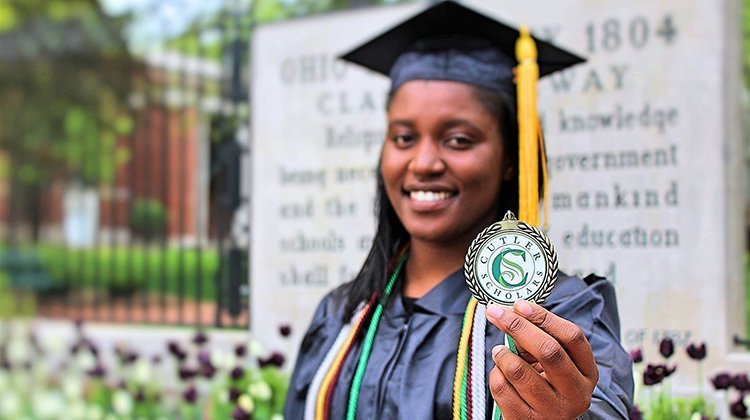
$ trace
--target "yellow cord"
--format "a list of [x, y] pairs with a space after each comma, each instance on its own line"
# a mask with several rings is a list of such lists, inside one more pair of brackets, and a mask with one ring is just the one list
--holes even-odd
[[518, 109], [519, 137], [519, 213], [518, 218], [534, 226], [539, 225], [539, 181], [538, 177], [539, 145], [538, 141], [539, 125], [537, 110], [537, 92], [536, 87], [539, 76], [539, 68], [536, 61], [537, 55], [536, 46], [525, 25], [520, 28], [520, 36], [516, 43], [516, 57], [519, 63], [516, 69], [516, 77]]

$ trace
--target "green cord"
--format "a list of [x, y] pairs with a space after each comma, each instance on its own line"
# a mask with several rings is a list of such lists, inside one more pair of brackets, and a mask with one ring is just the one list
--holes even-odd
[[[508, 347], [514, 354], [518, 355], [518, 350], [514, 340], [512, 337], [506, 334], [505, 336]], [[493, 412], [492, 416], [493, 420], [497, 420], [502, 419], [502, 413], [500, 409], [495, 402], [494, 405]]]
[[468, 350], [465, 356], [466, 365], [466, 369], [464, 369], [462, 380], [460, 396], [460, 420], [467, 420], [467, 393], [468, 373], [471, 367], [469, 364], [469, 358], [470, 346], [468, 346]]
[[397, 278], [398, 278], [408, 253], [404, 253], [399, 259], [396, 266], [393, 271], [386, 286], [384, 299], [379, 302], [373, 314], [363, 345], [351, 387], [347, 410], [346, 420], [355, 420], [359, 395], [363, 379], [380, 319], [384, 308], [383, 302], [386, 302], [391, 293]]

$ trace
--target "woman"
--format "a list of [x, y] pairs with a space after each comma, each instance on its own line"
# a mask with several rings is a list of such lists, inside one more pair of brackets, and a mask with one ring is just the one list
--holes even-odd
[[[479, 374], [460, 373], [457, 354], [467, 323], [464, 316], [471, 301], [462, 270], [466, 250], [474, 237], [508, 210], [518, 209], [518, 134], [513, 77], [512, 41], [519, 32], [452, 2], [443, 2], [431, 7], [343, 57], [391, 76], [392, 87], [387, 112], [387, 137], [382, 149], [377, 182], [378, 226], [374, 244], [357, 278], [328, 294], [320, 304], [302, 344], [287, 399], [285, 418], [411, 418], [491, 418], [495, 404], [506, 418], [625, 418], [632, 396], [632, 377], [629, 357], [619, 344], [619, 323], [612, 285], [594, 276], [584, 279], [562, 275], [544, 307], [520, 300], [513, 308], [490, 305], [486, 308], [486, 321], [475, 322], [470, 337], [482, 341]], [[581, 61], [576, 57], [540, 41], [539, 58], [541, 75]], [[518, 356], [503, 346], [506, 333], [514, 338], [520, 349]]]

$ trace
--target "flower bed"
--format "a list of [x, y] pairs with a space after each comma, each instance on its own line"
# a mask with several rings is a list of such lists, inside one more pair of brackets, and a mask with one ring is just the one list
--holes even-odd
[[[282, 353], [263, 354], [259, 344], [252, 340], [236, 343], [233, 349], [225, 351], [213, 346], [209, 336], [199, 331], [188, 341], [169, 341], [160, 354], [143, 355], [135, 348], [125, 343], [119, 343], [107, 355], [79, 322], [76, 326], [75, 338], [71, 343], [41, 342], [27, 321], [1, 321], [0, 326], [0, 419], [127, 419], [134, 418], [157, 419], [163, 418], [202, 419], [280, 419], [289, 378], [280, 368], [285, 361]], [[282, 332], [288, 335], [288, 327], [283, 327]]]

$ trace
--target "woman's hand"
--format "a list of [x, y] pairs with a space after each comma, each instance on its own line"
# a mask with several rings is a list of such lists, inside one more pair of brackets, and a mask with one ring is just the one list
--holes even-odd
[[520, 355], [515, 355], [505, 346], [496, 346], [493, 350], [493, 359], [496, 365], [490, 373], [489, 388], [493, 398], [501, 410], [504, 419], [574, 419], [584, 413], [590, 406], [592, 394], [598, 380], [598, 370], [590, 344], [581, 330], [573, 323], [557, 316], [538, 305], [522, 300], [516, 302], [512, 309], [493, 304], [488, 305], [486, 314], [489, 321], [515, 340]]

